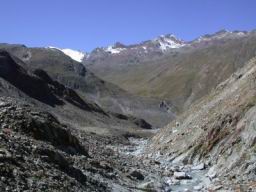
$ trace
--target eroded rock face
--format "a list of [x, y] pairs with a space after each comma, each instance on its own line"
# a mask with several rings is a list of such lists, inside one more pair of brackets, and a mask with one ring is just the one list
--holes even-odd
[[[241, 181], [248, 183], [256, 179], [255, 168], [256, 170], [255, 161], [255, 146], [256, 131], [255, 127], [256, 103], [255, 81], [256, 73], [256, 59], [254, 58], [239, 71], [217, 87], [211, 94], [192, 106], [189, 110], [177, 118], [180, 123], [179, 127], [175, 127], [175, 122], [173, 122], [163, 129], [153, 139], [148, 149], [156, 158], [157, 154], [154, 155], [154, 151], [158, 151], [162, 154], [162, 159], [171, 159], [171, 162], [186, 164], [192, 164], [196, 165], [203, 162], [210, 167], [215, 166], [214, 172], [208, 176], [212, 179], [221, 176], [223, 182], [228, 181], [227, 177], [232, 179], [237, 182]], [[200, 170], [204, 166], [200, 166], [195, 168]]]

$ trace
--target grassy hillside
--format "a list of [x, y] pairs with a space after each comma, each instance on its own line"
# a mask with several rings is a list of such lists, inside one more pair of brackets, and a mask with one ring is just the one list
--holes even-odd
[[243, 64], [255, 55], [256, 51], [256, 32], [252, 32], [244, 36], [232, 38], [226, 38], [216, 39], [210, 42], [196, 43], [192, 44], [193, 46], [175, 49], [168, 53], [154, 58], [131, 65], [127, 64], [125, 58], [117, 65], [107, 61], [100, 61], [88, 66], [95, 74], [110, 82], [111, 82], [130, 92], [141, 96], [152, 97], [163, 99], [170, 100], [181, 109], [188, 106], [194, 101], [208, 93], [213, 88], [228, 77], [239, 68], [243, 66]]
[[161, 158], [169, 160], [173, 163], [192, 164], [204, 163], [213, 169], [221, 182], [229, 182], [224, 185], [235, 186], [236, 182], [245, 184], [255, 181], [255, 160], [256, 138], [255, 118], [256, 110], [256, 94], [255, 90], [256, 84], [255, 78], [256, 72], [256, 58], [254, 58], [244, 67], [221, 84], [208, 95], [204, 97], [199, 101], [194, 104], [175, 121], [181, 125], [177, 126], [174, 121], [159, 132], [152, 140], [150, 147], [148, 147], [149, 153], [156, 155], [157, 151], [164, 155]]

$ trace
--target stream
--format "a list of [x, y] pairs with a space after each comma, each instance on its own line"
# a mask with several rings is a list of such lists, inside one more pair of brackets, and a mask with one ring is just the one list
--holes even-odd
[[[147, 145], [148, 141], [147, 139], [139, 138], [133, 138], [129, 138], [130, 145], [121, 145], [116, 148], [120, 154], [127, 156], [132, 156], [138, 163], [142, 164], [139, 169], [145, 177], [145, 179], [137, 184], [137, 189], [133, 191], [155, 191], [164, 192], [175, 191], [179, 192], [200, 191], [208, 191], [207, 189], [211, 184], [211, 180], [206, 176], [208, 171], [203, 164], [199, 165], [182, 165], [174, 164], [166, 159], [165, 157], [160, 155], [161, 154], [156, 154], [154, 158], [146, 156], [145, 159], [144, 151]], [[183, 179], [180, 175], [185, 174]]]

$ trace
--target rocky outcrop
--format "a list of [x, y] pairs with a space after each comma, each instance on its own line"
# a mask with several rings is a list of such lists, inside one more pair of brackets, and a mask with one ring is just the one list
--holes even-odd
[[151, 125], [143, 119], [135, 118], [137, 117], [122, 115], [124, 114], [113, 113], [114, 116], [122, 120], [127, 120], [131, 121], [136, 125], [144, 129], [152, 129], [152, 125]]
[[47, 112], [41, 112], [33, 111], [29, 108], [25, 107], [19, 107], [3, 99], [1, 100], [0, 111], [1, 127], [4, 132], [12, 131], [17, 133], [24, 134], [37, 140], [40, 140], [51, 143], [54, 146], [73, 154], [79, 153], [88, 156], [87, 150], [83, 147], [81, 145], [79, 141], [71, 132], [66, 126], [61, 124], [54, 116]]
[[0, 166], [0, 187], [1, 191], [18, 191], [31, 190], [42, 191], [49, 190], [51, 191], [56, 189], [60, 190], [79, 191], [89, 191], [94, 190], [99, 191], [108, 190], [106, 185], [100, 182], [95, 180], [82, 172], [81, 168], [74, 167], [74, 159], [69, 157], [80, 157], [86, 162], [89, 157], [88, 151], [88, 147], [83, 146], [81, 140], [74, 136], [71, 130], [64, 125], [60, 124], [58, 120], [50, 114], [46, 112], [32, 110], [29, 105], [20, 105], [10, 98], [1, 97], [0, 106]]

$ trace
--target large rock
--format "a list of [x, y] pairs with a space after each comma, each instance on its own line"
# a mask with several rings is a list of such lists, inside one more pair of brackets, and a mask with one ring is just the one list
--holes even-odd
[[192, 167], [191, 169], [194, 170], [201, 170], [205, 169], [205, 164], [203, 163], [201, 163], [197, 165]]
[[161, 184], [155, 181], [147, 181], [149, 182], [145, 182], [143, 183], [138, 185], [137, 188], [143, 191], [157, 192], [160, 191], [161, 185]]
[[70, 129], [66, 126], [60, 123], [51, 113], [45, 112], [32, 111], [26, 106], [19, 107], [13, 104], [11, 104], [8, 108], [0, 107], [0, 117], [1, 121], [0, 126], [8, 125], [8, 129], [6, 130], [18, 132], [27, 136], [34, 138], [34, 139], [48, 142], [62, 150], [67, 152], [70, 154], [75, 154], [79, 153], [88, 156], [88, 149], [81, 145], [80, 141], [76, 136], [72, 134]]
[[213, 179], [217, 177], [216, 166], [212, 166], [209, 170], [207, 174], [207, 176], [211, 179]]
[[183, 172], [174, 172], [173, 176], [174, 176], [175, 179], [180, 179], [178, 180], [185, 179], [191, 179], [191, 175], [190, 177], [187, 173]]

